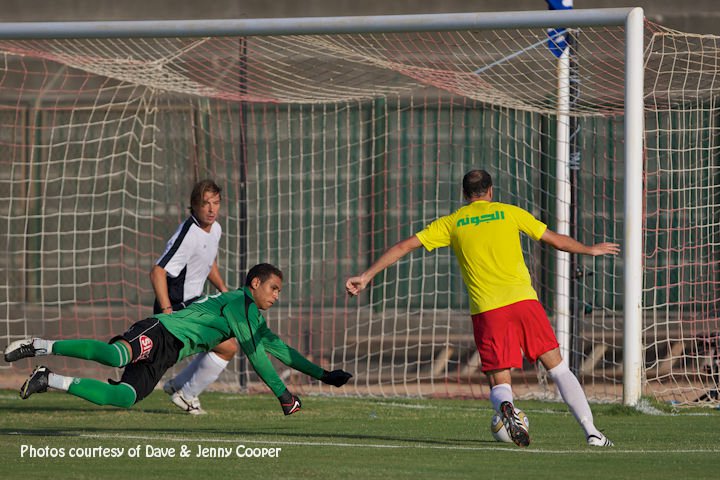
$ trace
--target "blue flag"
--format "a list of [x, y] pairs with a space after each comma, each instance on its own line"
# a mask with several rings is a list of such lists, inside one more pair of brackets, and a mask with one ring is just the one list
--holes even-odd
[[[547, 33], [549, 38], [548, 47], [553, 55], [559, 58], [567, 47], [568, 45], [565, 33], [566, 33], [566, 28], [557, 28], [555, 29], [549, 29]], [[546, 0], [549, 10], [568, 10], [573, 8], [573, 0]]]
[[573, 0], [546, 0], [549, 10], [567, 10], [573, 8]]

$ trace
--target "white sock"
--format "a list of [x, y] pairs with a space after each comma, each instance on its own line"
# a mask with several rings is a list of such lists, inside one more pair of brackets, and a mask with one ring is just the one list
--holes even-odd
[[568, 406], [571, 412], [574, 416], [585, 432], [586, 437], [590, 435], [595, 435], [601, 438], [601, 434], [594, 425], [592, 413], [586, 397], [578, 380], [575, 376], [569, 369], [566, 363], [563, 360], [560, 364], [547, 371], [550, 377], [556, 385], [564, 401]]
[[506, 401], [513, 403], [513, 395], [511, 386], [508, 384], [498, 384], [491, 389], [490, 400], [495, 411], [499, 412], [500, 404]]
[[172, 379], [174, 386], [176, 390], [180, 390], [190, 379], [194, 374], [203, 358], [207, 355], [207, 352], [203, 352], [196, 355], [188, 365], [177, 375]]
[[48, 378], [48, 386], [52, 388], [64, 391], [68, 391], [69, 387], [74, 379], [74, 377], [65, 376], [53, 373], [49, 373]]
[[204, 390], [218, 378], [229, 362], [221, 358], [213, 352], [199, 355], [177, 376], [174, 383], [177, 389], [181, 391], [186, 398], [191, 398], [199, 396]]
[[39, 338], [35, 338], [33, 341], [33, 346], [36, 350], [35, 354], [36, 356], [47, 355], [51, 354], [52, 350], [52, 347], [55, 342], [54, 340], [48, 340]]

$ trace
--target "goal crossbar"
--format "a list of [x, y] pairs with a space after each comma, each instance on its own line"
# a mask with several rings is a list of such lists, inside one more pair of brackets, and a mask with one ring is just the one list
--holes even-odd
[[182, 37], [245, 36], [374, 33], [392, 33], [426, 31], [481, 30], [496, 28], [552, 28], [559, 27], [619, 26], [626, 25], [634, 8], [597, 9], [549, 11], [488, 12], [402, 15], [278, 18], [185, 20], [139, 21], [89, 21], [67, 22], [0, 22], [0, 39], [29, 39], [109, 38], [148, 37]]

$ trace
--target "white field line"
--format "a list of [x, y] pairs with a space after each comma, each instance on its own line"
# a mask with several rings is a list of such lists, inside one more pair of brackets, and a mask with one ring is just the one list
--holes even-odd
[[[413, 404], [408, 404], [397, 402], [374, 402], [368, 406], [377, 405], [388, 407], [411, 409], [447, 410], [450, 411], [464, 411], [482, 413], [484, 412], [491, 413], [491, 408], [485, 406], [473, 408], [445, 406]], [[640, 412], [646, 415], [671, 416], [716, 416], [711, 412], [688, 412], [668, 413], [655, 409], [651, 411], [641, 408]], [[552, 409], [529, 409], [521, 408], [526, 413], [536, 413], [556, 415], [570, 415], [570, 412], [566, 410], [565, 411]], [[518, 404], [522, 407], [522, 401]]]
[[[398, 449], [449, 450], [458, 451], [495, 451], [516, 452], [520, 454], [547, 454], [564, 455], [593, 454], [671, 454], [675, 453], [694, 454], [720, 453], [720, 448], [674, 449], [653, 450], [640, 448], [636, 449], [606, 448], [589, 448], [585, 451], [571, 450], [559, 450], [531, 448], [527, 449], [510, 446], [470, 446], [434, 445], [418, 443], [407, 444], [377, 443], [364, 443], [293, 441], [279, 440], [271, 438], [263, 439], [230, 439], [158, 436], [111, 434], [80, 434], [76, 437], [106, 440], [132, 440], [193, 443], [231, 443], [236, 445], [251, 444], [262, 444], [269, 447], [285, 446], [347, 448]], [[9, 432], [8, 435], [23, 435], [19, 432]]]

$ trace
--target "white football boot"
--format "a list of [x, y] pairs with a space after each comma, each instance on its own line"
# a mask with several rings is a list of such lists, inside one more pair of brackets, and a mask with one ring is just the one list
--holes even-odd
[[188, 398], [182, 394], [182, 391], [177, 389], [174, 384], [172, 379], [164, 384], [163, 389], [170, 397], [171, 402], [179, 408], [189, 414], [194, 415], [203, 415], [207, 413], [206, 411], [202, 409], [199, 399], [196, 397], [192, 398]]
[[603, 434], [600, 432], [600, 436], [594, 435], [589, 435], [587, 438], [587, 443], [589, 446], [602, 447], [611, 447], [615, 444]]

